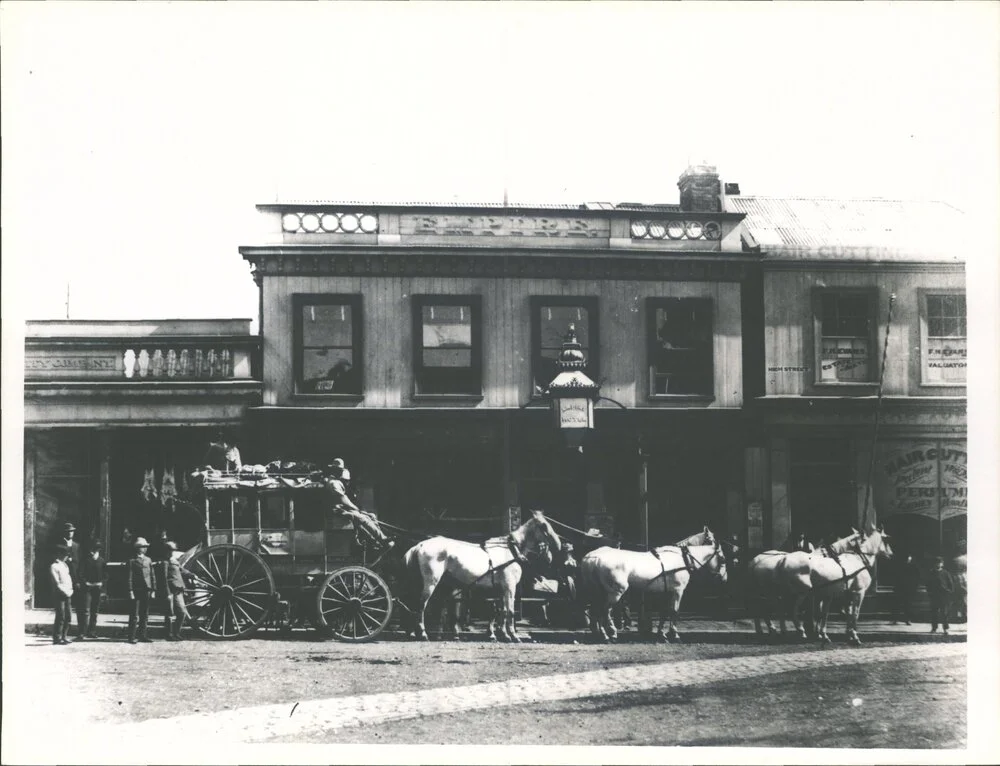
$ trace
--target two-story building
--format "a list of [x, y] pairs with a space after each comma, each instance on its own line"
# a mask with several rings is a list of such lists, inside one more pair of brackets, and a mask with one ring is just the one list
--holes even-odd
[[[886, 525], [898, 556], [911, 552], [920, 561], [932, 555], [965, 552], [967, 499], [966, 408], [967, 323], [962, 214], [946, 204], [872, 200], [773, 198], [731, 195], [725, 199], [725, 209], [745, 214], [743, 233], [747, 250], [762, 252], [764, 345], [764, 392], [747, 403], [760, 437], [748, 475], [748, 503], [760, 503], [748, 522], [763, 527], [763, 538], [774, 545], [793, 531], [828, 540], [867, 520]], [[880, 567], [879, 585], [892, 583], [894, 563]]]
[[205, 460], [206, 448], [223, 429], [236, 439], [247, 404], [260, 401], [260, 384], [253, 367], [259, 348], [258, 337], [250, 334], [250, 320], [175, 320], [125, 321], [33, 321], [26, 323], [24, 414], [25, 418], [24, 517], [25, 593], [34, 607], [51, 604], [47, 565], [64, 522], [77, 526], [77, 541], [100, 540], [109, 561], [122, 562], [131, 553], [130, 538], [140, 535], [150, 538], [160, 529], [168, 529], [181, 542], [187, 527], [197, 534], [202, 513], [183, 504], [189, 472]]
[[[759, 254], [744, 249], [740, 213], [722, 211], [715, 168], [693, 166], [679, 179], [681, 205], [589, 204], [574, 206], [387, 204], [308, 202], [259, 205], [272, 236], [239, 251], [252, 264], [261, 295], [263, 403], [247, 411], [248, 450], [262, 463], [277, 457], [327, 462], [335, 456], [346, 459], [367, 506], [398, 527], [474, 537], [496, 533], [518, 509], [542, 508], [559, 521], [580, 529], [599, 528], [633, 542], [674, 540], [709, 525], [723, 534], [740, 534], [743, 528], [747, 427], [743, 412], [746, 369], [755, 380], [760, 360], [745, 359], [746, 338], [754, 336], [758, 305], [747, 306], [746, 290], [759, 290]], [[580, 450], [566, 449], [543, 394], [556, 373], [555, 362], [570, 325], [584, 349], [588, 375], [602, 387], [591, 432]]]

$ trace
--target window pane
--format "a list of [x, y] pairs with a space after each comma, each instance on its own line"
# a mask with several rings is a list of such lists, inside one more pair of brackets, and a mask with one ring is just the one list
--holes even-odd
[[424, 350], [423, 357], [423, 363], [425, 367], [471, 367], [472, 363], [472, 353], [471, 349], [451, 349], [451, 348], [439, 349], [429, 348]]
[[352, 311], [351, 306], [344, 304], [335, 304], [331, 305], [310, 305], [302, 307], [303, 345], [307, 347], [312, 346], [334, 346], [349, 347], [353, 345]]
[[261, 526], [266, 529], [268, 528], [283, 529], [289, 526], [288, 508], [286, 498], [278, 494], [267, 494], [261, 493], [260, 498]]
[[242, 495], [238, 495], [234, 500], [234, 526], [237, 528], [257, 528], [257, 515], [256, 504], [254, 498]]
[[349, 349], [329, 349], [303, 349], [303, 390], [307, 392], [342, 393], [357, 393], [357, 383], [353, 365], [353, 351]]
[[424, 306], [422, 310], [423, 328], [423, 344], [425, 349], [440, 348], [462, 348], [471, 349], [472, 343], [472, 314], [470, 306]]
[[712, 375], [712, 330], [710, 301], [702, 299], [673, 299], [658, 305], [654, 312], [655, 334], [649, 339], [650, 389], [652, 394], [693, 394], [710, 395], [714, 387]]
[[583, 306], [543, 306], [540, 310], [541, 348], [561, 348], [564, 336], [567, 332], [570, 324], [574, 324], [577, 338], [586, 352], [589, 347], [589, 312]]

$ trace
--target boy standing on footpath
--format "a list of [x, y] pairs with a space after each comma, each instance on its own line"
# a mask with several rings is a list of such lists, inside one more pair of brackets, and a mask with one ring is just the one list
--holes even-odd
[[184, 592], [185, 586], [181, 569], [180, 559], [181, 553], [173, 541], [166, 541], [165, 546], [170, 554], [165, 564], [165, 624], [166, 640], [171, 641], [183, 641], [180, 632], [186, 620], [190, 619], [184, 599]]
[[137, 643], [137, 627], [138, 629], [138, 642], [148, 643], [153, 642], [146, 635], [151, 596], [155, 591], [155, 584], [152, 561], [146, 554], [148, 543], [143, 537], [137, 537], [134, 543], [136, 554], [127, 564], [127, 574], [130, 603], [130, 615], [128, 629], [128, 643], [133, 644]]
[[54, 591], [55, 605], [55, 616], [53, 630], [53, 645], [69, 645], [66, 635], [72, 615], [71, 602], [73, 594], [73, 581], [67, 561], [70, 549], [65, 544], [61, 544], [56, 547], [54, 560], [50, 567], [50, 572]]
[[105, 561], [101, 555], [100, 542], [95, 540], [82, 560], [78, 572], [81, 592], [77, 595], [78, 603], [78, 624], [80, 632], [76, 639], [78, 641], [87, 638], [96, 639], [96, 626], [102, 592], [105, 573]]
[[937, 632], [939, 621], [943, 629], [943, 634], [948, 635], [949, 631], [948, 613], [950, 608], [950, 604], [955, 588], [952, 576], [943, 566], [944, 561], [942, 557], [937, 557], [934, 561], [934, 565], [928, 579], [927, 586], [930, 598], [932, 614], [931, 621], [931, 633]]

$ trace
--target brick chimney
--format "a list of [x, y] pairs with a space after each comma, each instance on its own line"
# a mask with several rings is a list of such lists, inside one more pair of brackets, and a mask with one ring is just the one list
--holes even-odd
[[700, 164], [689, 166], [681, 175], [678, 182], [678, 186], [680, 190], [680, 205], [683, 212], [717, 212], [721, 210], [720, 193], [720, 183], [717, 168], [713, 165]]

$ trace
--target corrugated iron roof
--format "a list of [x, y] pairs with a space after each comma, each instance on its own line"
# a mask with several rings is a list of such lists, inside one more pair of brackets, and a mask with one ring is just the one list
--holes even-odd
[[440, 208], [473, 209], [477, 208], [492, 209], [563, 210], [567, 211], [590, 210], [624, 210], [646, 212], [678, 212], [682, 209], [677, 204], [655, 203], [649, 204], [630, 202], [619, 203], [605, 202], [566, 203], [492, 202], [452, 201], [397, 201], [290, 199], [271, 203], [263, 203], [258, 207], [292, 207], [296, 206], [353, 207], [386, 207], [419, 209]]
[[748, 244], [760, 247], [771, 259], [819, 258], [869, 260], [948, 260], [963, 261], [967, 222], [962, 212], [944, 202], [877, 199], [789, 198], [749, 196], [727, 196], [726, 210], [745, 214], [744, 226], [748, 234]]

